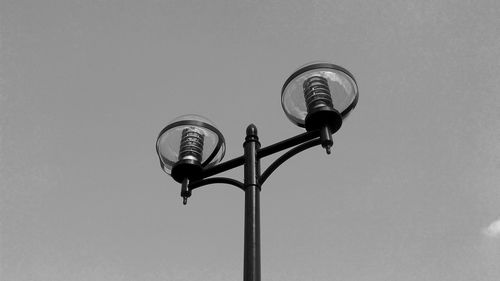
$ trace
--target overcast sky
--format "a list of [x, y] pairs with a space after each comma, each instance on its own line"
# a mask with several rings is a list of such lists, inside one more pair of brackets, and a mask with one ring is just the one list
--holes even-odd
[[[356, 77], [360, 91], [359, 103], [335, 137], [334, 152], [328, 156], [318, 147], [290, 159], [268, 179], [262, 190], [262, 280], [417, 281], [469, 280], [500, 281], [500, 207], [500, 2], [494, 1], [151, 1], [1, 0], [0, 13], [0, 279], [7, 281], [116, 281], [128, 280], [209, 281], [241, 280], [243, 259], [243, 192], [228, 186], [216, 185], [196, 190], [186, 207], [181, 204], [180, 186], [160, 169], [154, 146], [158, 132], [172, 119], [186, 113], [202, 114], [217, 124], [227, 140], [226, 160], [241, 155], [246, 125], [256, 123], [263, 146], [303, 132], [286, 119], [280, 104], [280, 90], [286, 78], [298, 67], [312, 60], [325, 60], [344, 66]], [[226, 174], [241, 180], [242, 168]]]

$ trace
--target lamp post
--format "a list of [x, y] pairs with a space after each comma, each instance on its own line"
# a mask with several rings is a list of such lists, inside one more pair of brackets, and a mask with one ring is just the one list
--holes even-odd
[[[339, 130], [343, 120], [358, 103], [358, 87], [352, 74], [342, 67], [329, 63], [310, 63], [298, 69], [284, 83], [281, 94], [281, 103], [287, 117], [295, 124], [306, 129], [306, 132], [271, 145], [261, 148], [256, 126], [252, 124], [247, 127], [243, 155], [220, 164], [225, 152], [225, 142], [223, 136], [211, 121], [197, 115], [185, 115], [173, 120], [160, 133], [155, 145], [162, 169], [181, 185], [181, 194], [184, 205], [195, 189], [209, 184], [222, 183], [233, 185], [245, 192], [244, 255], [244, 281], [260, 281], [260, 198], [261, 186], [272, 173], [284, 162], [300, 152], [320, 144], [329, 155], [333, 144], [332, 134]], [[244, 182], [229, 178], [213, 176], [244, 165]], [[289, 149], [278, 158], [261, 174], [260, 159], [287, 149]]]

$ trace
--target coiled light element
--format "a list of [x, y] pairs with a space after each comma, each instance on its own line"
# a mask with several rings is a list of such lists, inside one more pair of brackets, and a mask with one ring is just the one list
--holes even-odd
[[180, 145], [178, 161], [183, 161], [188, 160], [192, 161], [197, 164], [201, 165], [203, 148], [204, 139], [204, 135], [202, 131], [197, 129], [194, 127], [188, 127], [183, 130], [182, 133], [181, 141]]
[[332, 98], [330, 92], [327, 79], [321, 76], [312, 76], [304, 81], [303, 86], [304, 95], [307, 109], [308, 112], [312, 112], [316, 109], [323, 107], [333, 108]]

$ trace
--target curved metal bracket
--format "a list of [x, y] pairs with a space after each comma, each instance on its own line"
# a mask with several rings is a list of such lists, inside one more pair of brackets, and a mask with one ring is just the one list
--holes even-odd
[[259, 184], [262, 185], [271, 174], [282, 164], [293, 156], [305, 150], [310, 148], [321, 144], [321, 140], [319, 139], [314, 139], [308, 141], [293, 148], [288, 151], [281, 156], [272, 163], [261, 175], [259, 179]]
[[[295, 146], [316, 138], [320, 136], [319, 129], [314, 131], [309, 131], [290, 138], [284, 140], [274, 144], [258, 149], [257, 153], [257, 157], [261, 159], [268, 156], [281, 151]], [[214, 175], [230, 170], [239, 166], [244, 165], [245, 161], [244, 155], [238, 157], [228, 161], [221, 163], [209, 168], [204, 169], [201, 174], [199, 178], [207, 178]]]
[[215, 177], [213, 178], [208, 178], [193, 182], [189, 185], [189, 189], [192, 190], [206, 185], [220, 183], [227, 184], [235, 186], [244, 191], [244, 184], [241, 182], [233, 179], [222, 177]]
[[[272, 163], [261, 175], [258, 180], [260, 186], [266, 181], [266, 180], [280, 165], [293, 156], [311, 147], [321, 144], [321, 140], [319, 137], [319, 130], [309, 131], [263, 148], [257, 150], [257, 157], [260, 159], [289, 148], [292, 148], [286, 152]], [[229, 184], [235, 186], [244, 191], [245, 189], [244, 184], [241, 182], [233, 179], [222, 177], [217, 177], [209, 178], [209, 177], [237, 167], [243, 165], [245, 162], [245, 156], [241, 156], [236, 158], [203, 170], [201, 177], [202, 179], [195, 181], [189, 184], [189, 189], [193, 190], [202, 186], [211, 184], [220, 183]]]

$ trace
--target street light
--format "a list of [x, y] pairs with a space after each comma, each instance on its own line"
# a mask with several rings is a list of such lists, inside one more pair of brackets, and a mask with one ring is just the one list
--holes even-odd
[[[274, 170], [287, 160], [298, 153], [314, 146], [321, 145], [329, 155], [333, 144], [332, 135], [341, 128], [342, 122], [356, 105], [358, 100], [358, 90], [356, 82], [352, 74], [342, 67], [328, 63], [319, 62], [305, 65], [293, 73], [284, 83], [281, 94], [281, 103], [287, 117], [295, 124], [306, 129], [306, 132], [271, 145], [261, 148], [256, 126], [252, 124], [247, 127], [243, 155], [219, 164], [225, 154], [225, 142], [223, 136], [211, 121], [198, 115], [185, 115], [173, 120], [161, 131], [156, 142], [156, 148], [162, 169], [181, 185], [181, 194], [184, 205], [195, 189], [209, 184], [222, 183], [233, 185], [245, 191], [244, 267], [244, 281], [260, 281], [260, 193], [262, 185]], [[244, 182], [224, 177], [214, 177], [215, 175], [243, 165], [244, 167]], [[261, 174], [260, 159], [286, 149], [290, 149], [278, 158]]]

